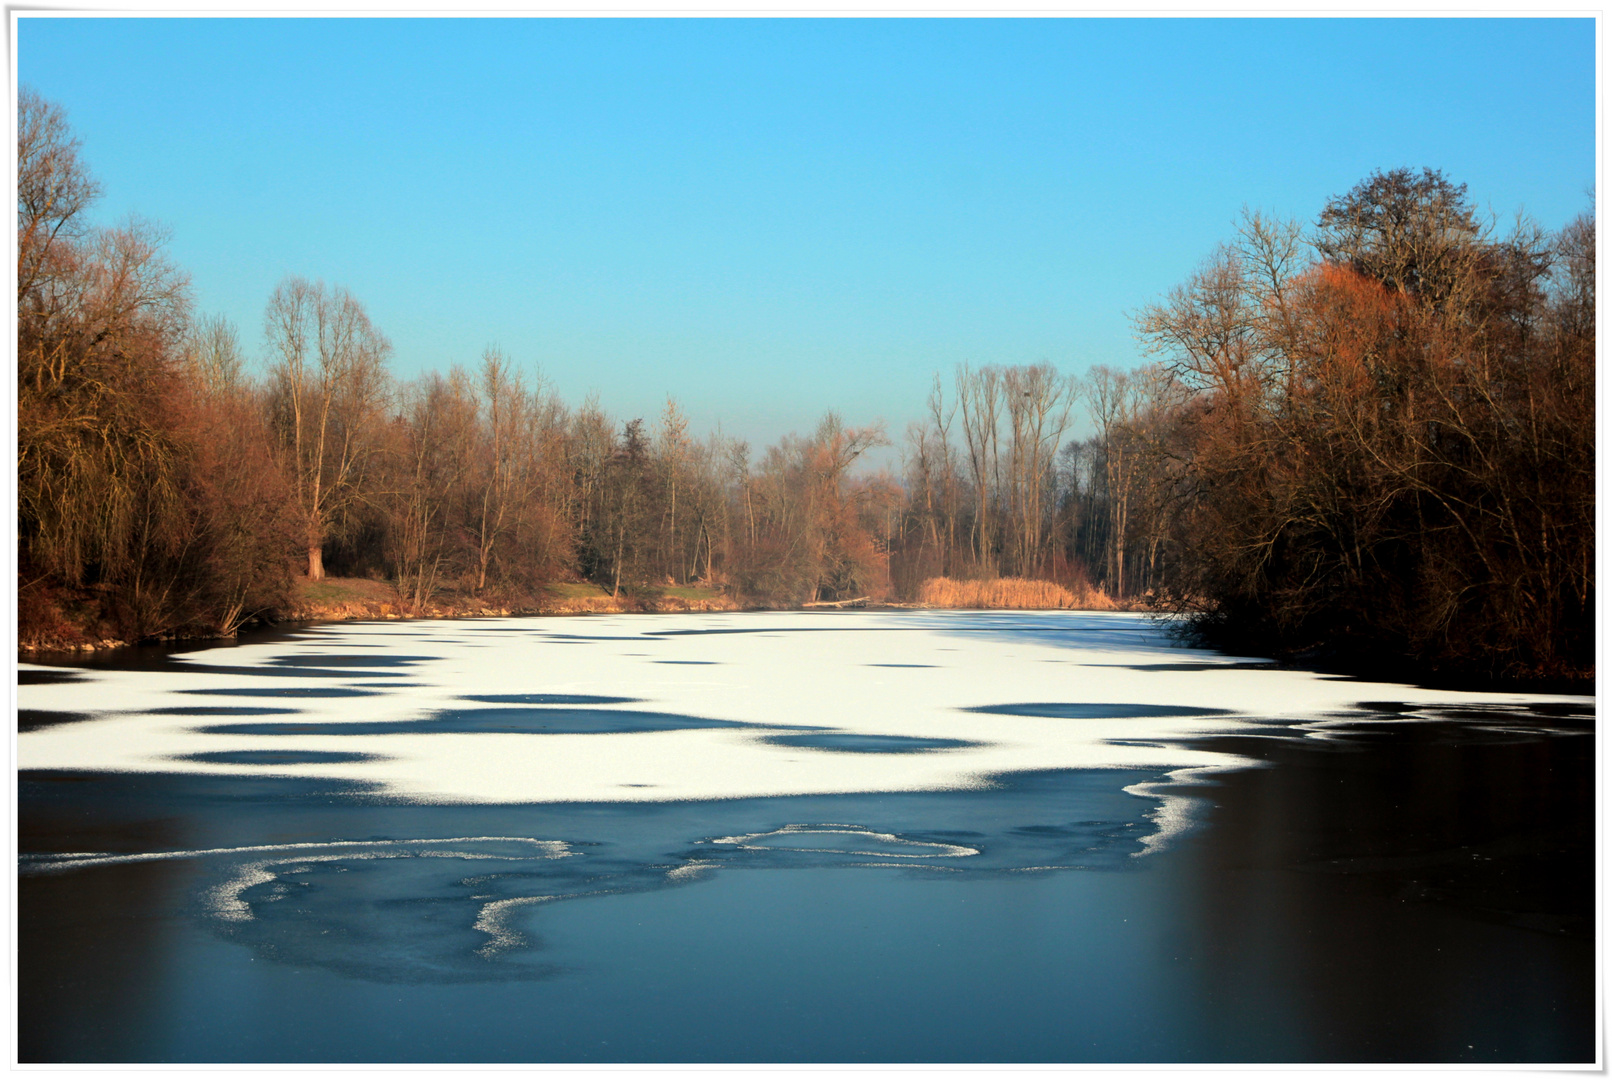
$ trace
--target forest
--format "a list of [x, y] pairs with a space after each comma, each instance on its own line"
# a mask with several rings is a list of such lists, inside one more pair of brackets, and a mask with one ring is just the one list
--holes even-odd
[[[391, 346], [357, 297], [338, 285], [289, 276], [266, 298], [261, 336], [194, 309], [185, 272], [166, 257], [162, 228], [136, 219], [111, 228], [91, 221], [98, 188], [61, 108], [25, 88], [18, 95], [17, 587], [19, 644], [224, 634], [285, 615], [295, 583], [337, 576], [387, 581], [413, 611], [449, 594], [532, 608], [556, 584], [589, 582], [623, 601], [692, 585], [756, 608], [850, 600], [955, 603], [968, 583], [1047, 582], [1090, 604], [1181, 614], [1200, 639], [1227, 649], [1397, 674], [1585, 680], [1594, 668], [1595, 228], [1589, 211], [1555, 234], [1522, 220], [1505, 231], [1481, 217], [1463, 186], [1433, 170], [1382, 170], [1327, 202], [1309, 225], [1245, 213], [1233, 236], [1181, 285], [1133, 316], [1146, 365], [1066, 374], [1049, 365], [963, 366], [935, 376], [918, 420], [899, 434], [827, 413], [814, 430], [760, 449], [716, 433], [701, 439], [672, 399], [657, 417], [613, 417], [596, 397], [566, 404], [537, 371], [490, 347], [477, 365], [401, 380], [387, 368]], [[900, 470], [867, 470], [867, 451], [899, 441]]]

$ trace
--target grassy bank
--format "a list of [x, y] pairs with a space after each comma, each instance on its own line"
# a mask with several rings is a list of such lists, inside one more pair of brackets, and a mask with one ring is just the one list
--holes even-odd
[[302, 577], [294, 582], [292, 607], [285, 617], [295, 620], [322, 620], [477, 617], [566, 614], [737, 610], [738, 604], [719, 590], [697, 586], [686, 586], [625, 590], [615, 597], [596, 584], [585, 582], [553, 582], [534, 595], [474, 595], [448, 590], [437, 592], [428, 603], [417, 607], [388, 583], [363, 579], [329, 578], [313, 583]]
[[[364, 578], [328, 577], [317, 582], [300, 576], [292, 580], [289, 604], [268, 621], [341, 621], [625, 613], [671, 613], [790, 609], [794, 604], [738, 600], [729, 592], [696, 584], [625, 588], [618, 595], [590, 582], [554, 582], [534, 595], [474, 595], [449, 589], [434, 593], [430, 601], [417, 607], [391, 583]], [[1098, 590], [1016, 578], [967, 581], [936, 578], [925, 581], [915, 604], [896, 604], [872, 600], [870, 607], [1014, 610], [1119, 610], [1122, 606]], [[58, 613], [32, 633], [33, 624], [19, 628], [19, 652], [91, 651], [128, 645], [107, 626], [75, 623], [76, 610]]]

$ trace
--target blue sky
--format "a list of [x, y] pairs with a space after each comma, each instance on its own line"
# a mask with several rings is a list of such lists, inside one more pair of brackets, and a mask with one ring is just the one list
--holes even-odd
[[573, 406], [592, 389], [614, 417], [654, 416], [673, 394], [701, 433], [718, 425], [760, 447], [834, 409], [855, 425], [883, 418], [895, 440], [922, 411], [931, 376], [959, 364], [1052, 362], [1067, 371], [1141, 363], [1128, 315], [1190, 274], [1247, 207], [1305, 219], [1379, 167], [1439, 167], [1505, 220], [1521, 208], [1552, 229], [1588, 208], [1596, 176], [1593, 20], [1092, 20], [320, 20], [25, 18], [17, 20], [17, 78], [65, 107], [106, 194], [94, 215], [107, 224], [135, 212], [171, 229], [171, 256], [191, 274], [197, 310], [234, 319], [252, 356], [262, 355], [262, 307], [280, 278], [295, 273], [349, 287], [394, 344], [393, 370], [402, 377], [474, 362], [489, 343], [547, 376]]

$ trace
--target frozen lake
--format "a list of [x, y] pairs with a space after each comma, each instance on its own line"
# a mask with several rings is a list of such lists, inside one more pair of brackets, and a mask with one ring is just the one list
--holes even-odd
[[1160, 627], [1132, 614], [928, 612], [627, 616], [324, 625], [228, 647], [69, 666], [19, 665], [19, 1046], [23, 1061], [1590, 1061], [1595, 1058], [1593, 700], [1437, 691], [1316, 675], [1177, 646]]

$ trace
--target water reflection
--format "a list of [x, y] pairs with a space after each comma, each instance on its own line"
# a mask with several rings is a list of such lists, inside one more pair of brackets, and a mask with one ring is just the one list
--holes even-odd
[[1594, 849], [1593, 740], [1555, 737], [1540, 730], [1524, 741], [1470, 722], [1438, 720], [1420, 724], [1354, 723], [1327, 742], [1215, 740], [1215, 746], [1264, 755], [1272, 767], [1224, 777], [1209, 824], [1168, 863], [1194, 898], [1180, 905], [1199, 993], [1214, 1022], [1205, 1031], [1218, 1058], [1244, 1060], [1453, 1061], [1584, 1061], [1593, 1057]]

